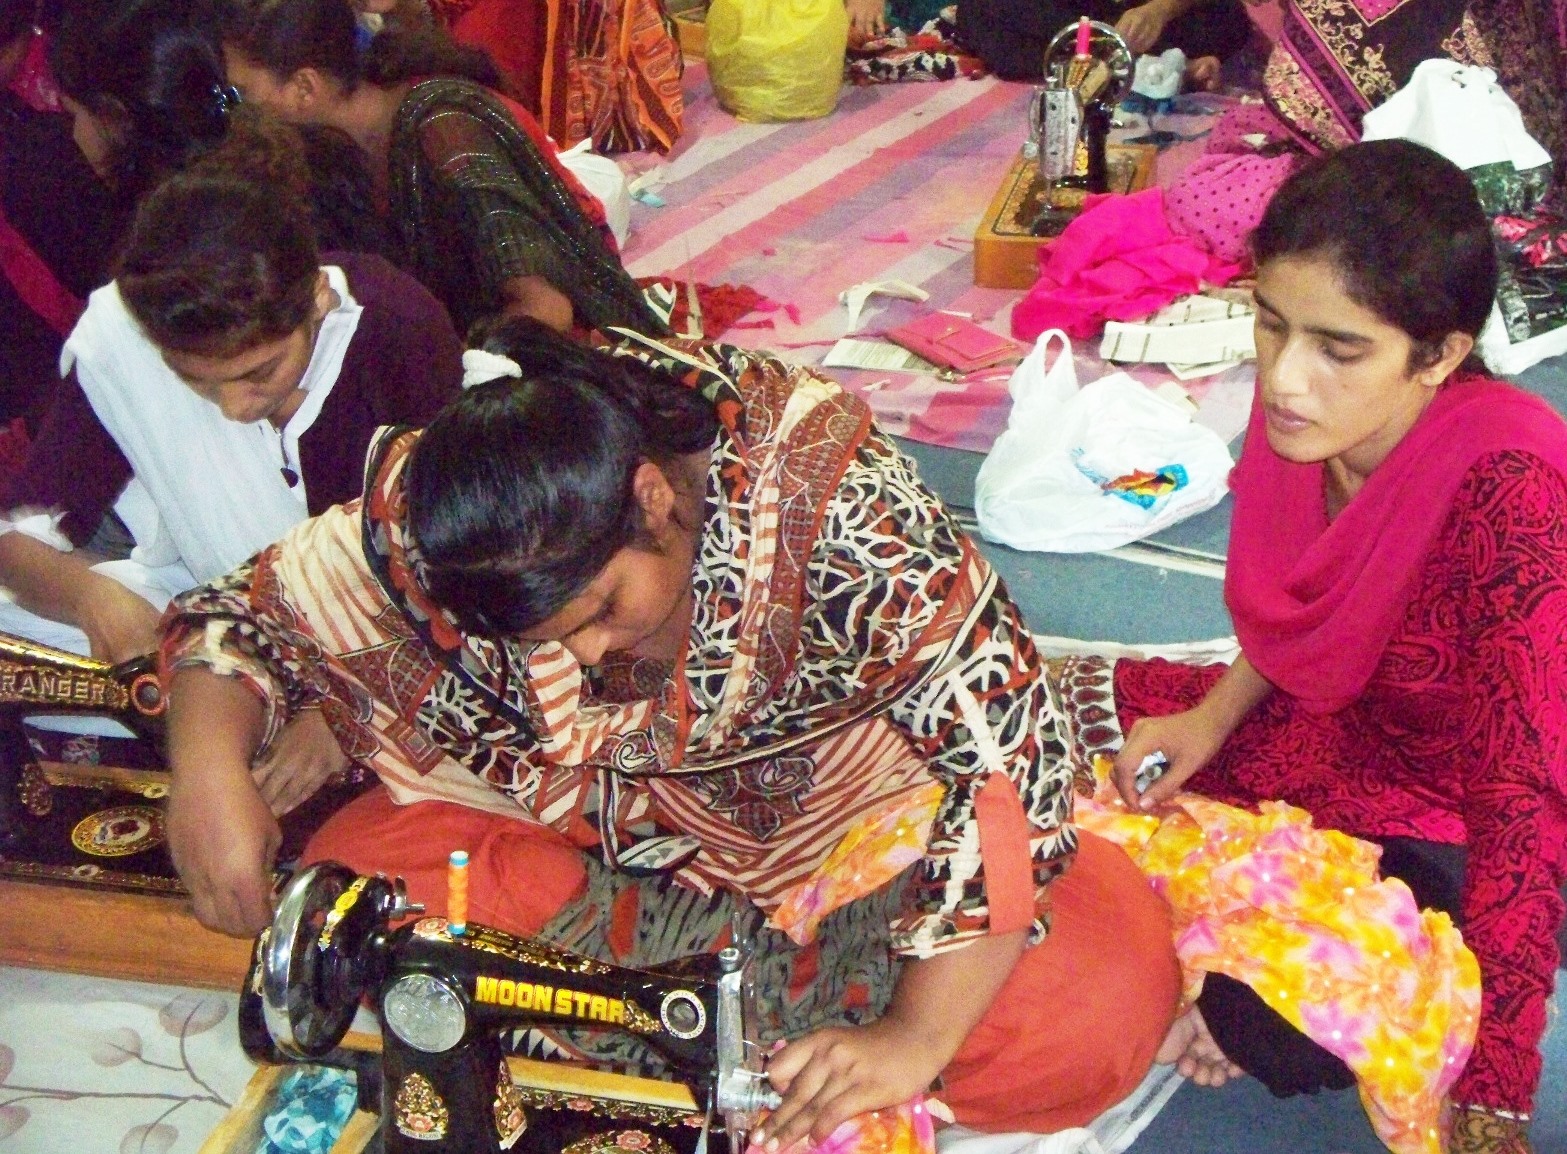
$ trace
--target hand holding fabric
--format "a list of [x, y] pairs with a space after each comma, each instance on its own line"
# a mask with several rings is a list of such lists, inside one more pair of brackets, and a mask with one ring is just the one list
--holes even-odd
[[823, 1029], [789, 1044], [768, 1062], [768, 1075], [774, 1087], [784, 1095], [783, 1103], [754, 1135], [754, 1144], [767, 1151], [784, 1150], [803, 1142], [809, 1147], [825, 1141], [842, 1123], [857, 1115], [903, 1102], [928, 1089], [949, 1058], [910, 1025], [889, 1016], [864, 1026]]
[[[1115, 762], [1112, 779], [1125, 804], [1133, 810], [1151, 810], [1171, 799], [1197, 771], [1213, 757], [1250, 712], [1273, 692], [1273, 684], [1256, 669], [1242, 652], [1194, 709], [1162, 718], [1143, 718], [1133, 725]], [[1162, 754], [1167, 764], [1166, 772], [1140, 796], [1135, 780], [1144, 759], [1155, 752]]]
[[1171, 15], [1162, 0], [1151, 0], [1124, 12], [1116, 24], [1116, 29], [1123, 37], [1134, 56], [1149, 52], [1159, 40]]
[[856, 1115], [902, 1103], [925, 1091], [954, 1055], [990, 1005], [1022, 955], [1028, 935], [1022, 930], [980, 937], [956, 949], [906, 961], [884, 1017], [866, 1026], [822, 1029], [786, 1046], [768, 1062], [768, 1080], [783, 1096], [782, 1104], [753, 1135], [753, 1145], [772, 1153], [806, 1141], [823, 1143], [841, 1123]]
[[[1165, 717], [1139, 719], [1132, 727], [1115, 761], [1112, 778], [1121, 797], [1132, 810], [1150, 810], [1168, 801], [1217, 753], [1227, 735], [1211, 723], [1200, 707]], [[1136, 778], [1144, 759], [1155, 753], [1162, 754], [1167, 764], [1166, 772], [1146, 790], [1140, 793], [1136, 785]]]

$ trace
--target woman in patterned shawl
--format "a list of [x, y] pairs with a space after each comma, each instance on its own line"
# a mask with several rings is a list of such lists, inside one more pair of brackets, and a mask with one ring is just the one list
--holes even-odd
[[[1519, 107], [1527, 133], [1552, 156], [1551, 178], [1527, 177], [1522, 187], [1486, 196], [1505, 253], [1500, 302], [1514, 341], [1552, 328], [1559, 320], [1560, 253], [1553, 248], [1561, 229], [1555, 200], [1567, 175], [1567, 4], [1561, 0], [1287, 0], [1282, 5], [1282, 28], [1263, 75], [1263, 105], [1242, 105], [1226, 112], [1211, 131], [1201, 156], [1176, 178], [1166, 193], [1165, 206], [1171, 225], [1225, 261], [1245, 259], [1247, 239], [1275, 191], [1303, 160], [1361, 140], [1364, 117], [1407, 85], [1421, 62], [1441, 58], [1495, 70], [1500, 86]], [[1529, 246], [1543, 237], [1545, 243], [1531, 253]]]
[[491, 314], [529, 315], [557, 328], [663, 330], [619, 261], [599, 203], [556, 161], [553, 148], [528, 111], [494, 91], [500, 77], [482, 51], [457, 48], [438, 32], [389, 29], [362, 46], [350, 0], [233, 0], [223, 34], [229, 78], [247, 100], [259, 102], [290, 123], [334, 125], [354, 139], [365, 154], [401, 250], [400, 261], [446, 304], [460, 331]]
[[[1421, 905], [1450, 913], [1479, 964], [1481, 1002], [1474, 1051], [1448, 1092], [1457, 1112], [1449, 1152], [1524, 1152], [1549, 998], [1567, 940], [1567, 717], [1562, 706], [1567, 660], [1567, 425], [1539, 398], [1472, 373], [1465, 362], [1490, 311], [1497, 266], [1487, 222], [1470, 181], [1451, 163], [1408, 141], [1362, 142], [1315, 162], [1281, 188], [1256, 234], [1258, 386], [1242, 457], [1231, 479], [1236, 498], [1225, 590], [1242, 654], [1229, 668], [1134, 661], [1081, 663], [1067, 674], [1080, 732], [1105, 749], [1126, 738], [1114, 770], [1127, 805], [1156, 811], [1180, 789], [1243, 807], [1278, 798], [1308, 812], [1319, 826], [1380, 843], [1382, 873], [1406, 881]], [[1230, 978], [1233, 956], [1209, 976], [1190, 1022], [1196, 1043], [1190, 1063], [1201, 1081], [1224, 1081], [1237, 1063], [1281, 1095], [1351, 1084], [1365, 1052], [1343, 1043], [1352, 1007], [1340, 1002], [1286, 1023], [1268, 982], [1251, 989]], [[1142, 793], [1132, 779], [1156, 750], [1169, 770]], [[1303, 873], [1283, 855], [1273, 866], [1275, 886], [1292, 886]], [[1360, 972], [1375, 977], [1380, 943]]]
[[[810, 1131], [820, 1141], [846, 1116], [907, 1099], [943, 1074], [942, 1100], [969, 1125], [1048, 1132], [1085, 1123], [1138, 1085], [1169, 1027], [1178, 991], [1167, 911], [1120, 849], [1071, 829], [1071, 782], [1055, 704], [1023, 623], [990, 568], [853, 396], [809, 371], [734, 349], [649, 344], [619, 356], [518, 334], [512, 321], [491, 337], [487, 376], [422, 433], [389, 429], [369, 457], [365, 500], [317, 519], [239, 571], [183, 599], [170, 617], [164, 657], [172, 683], [170, 844], [204, 923], [252, 934], [270, 919], [266, 874], [276, 825], [250, 776], [250, 759], [297, 710], [320, 708], [347, 753], [384, 783], [332, 818], [306, 852], [408, 877], [415, 897], [441, 908], [447, 851], [469, 850], [473, 918], [642, 966], [723, 945], [735, 918], [759, 943], [766, 1036], [794, 1039], [770, 1064], [787, 1101], [767, 1128], [785, 1147]], [[577, 1050], [630, 1062], [624, 1039], [574, 1040]]]
[[533, 111], [550, 136], [567, 149], [588, 138], [601, 153], [653, 150], [668, 153], [678, 140], [683, 121], [683, 61], [673, 22], [661, 0], [433, 0], [431, 8], [459, 42], [483, 47], [502, 68], [520, 100]]
[[1407, 84], [1416, 66], [1425, 59], [1445, 56], [1462, 63], [1494, 68], [1503, 87], [1519, 106], [1529, 133], [1551, 153], [1559, 181], [1567, 172], [1567, 32], [1561, 4], [1550, 0], [1292, 0], [1284, 5], [1281, 34], [1269, 60], [1264, 79], [1265, 100], [1295, 142], [1312, 152], [1338, 148], [1360, 139], [1362, 117]]

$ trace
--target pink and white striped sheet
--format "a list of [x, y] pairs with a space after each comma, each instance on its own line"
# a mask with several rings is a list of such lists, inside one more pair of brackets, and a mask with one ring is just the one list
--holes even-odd
[[[701, 62], [691, 62], [686, 73], [686, 126], [680, 145], [667, 159], [644, 154], [621, 158], [630, 175], [642, 174], [663, 205], [634, 204], [632, 234], [623, 254], [632, 274], [750, 285], [773, 303], [743, 319], [724, 338], [742, 346], [772, 348], [799, 362], [815, 364], [847, 329], [847, 313], [837, 294], [860, 281], [897, 279], [918, 285], [931, 295], [926, 304], [876, 297], [865, 307], [858, 336], [874, 336], [934, 308], [961, 312], [998, 333], [1007, 333], [1010, 310], [1022, 293], [973, 285], [972, 235], [1026, 134], [1026, 106], [1032, 87], [989, 78], [845, 88], [836, 113], [824, 119], [780, 124], [744, 124], [718, 108]], [[867, 398], [887, 431], [935, 444], [984, 452], [1004, 427], [1009, 406], [1005, 369], [950, 383], [928, 375], [832, 370], [836, 377]], [[1243, 428], [1250, 376], [1245, 368], [1194, 385], [1206, 420], [1228, 437]], [[1106, 371], [1091, 347], [1078, 349], [1079, 379], [1087, 382]]]

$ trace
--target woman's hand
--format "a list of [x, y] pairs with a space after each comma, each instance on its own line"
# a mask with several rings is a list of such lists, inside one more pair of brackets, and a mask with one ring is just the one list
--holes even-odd
[[1157, 44], [1172, 16], [1168, 6], [1161, 0], [1150, 0], [1148, 2], [1126, 10], [1116, 23], [1116, 29], [1126, 41], [1129, 48], [1134, 56], [1145, 54]]
[[271, 921], [273, 907], [270, 874], [281, 840], [281, 829], [251, 774], [251, 763], [264, 729], [263, 704], [240, 681], [202, 669], [176, 670], [170, 686], [167, 731], [172, 784], [166, 810], [166, 832], [171, 856], [181, 879], [191, 895], [196, 916], [204, 926], [236, 936], [254, 936]]
[[1460, 1107], [1454, 1110], [1452, 1126], [1447, 1147], [1448, 1154], [1531, 1154], [1532, 1148], [1528, 1139], [1528, 1123], [1477, 1110], [1467, 1110]]
[[334, 774], [348, 767], [349, 762], [319, 709], [306, 709], [295, 716], [284, 728], [265, 757], [254, 763], [251, 773], [256, 786], [272, 814], [281, 817], [313, 795]]
[[154, 652], [158, 648], [161, 613], [149, 602], [114, 579], [90, 571], [82, 575], [82, 583], [76, 599], [76, 622], [87, 636], [92, 655], [115, 664]]
[[[1186, 712], [1163, 717], [1139, 719], [1132, 727], [1115, 760], [1112, 779], [1122, 798], [1130, 809], [1150, 810], [1167, 801], [1184, 786], [1185, 782], [1207, 763], [1221, 747], [1228, 734], [1216, 728], [1200, 706]], [[1168, 766], [1162, 776], [1140, 795], [1135, 779], [1144, 760], [1155, 753], [1162, 754]]]
[[[1209, 690], [1199, 705], [1188, 712], [1160, 718], [1143, 718], [1133, 725], [1115, 762], [1112, 778], [1123, 800], [1132, 809], [1150, 810], [1168, 801], [1217, 752], [1246, 716], [1272, 693], [1272, 685], [1241, 652]], [[1140, 766], [1147, 756], [1161, 752], [1168, 765], [1165, 773], [1141, 796], [1134, 783]]]
[[772, 1086], [783, 1094], [783, 1103], [754, 1134], [753, 1144], [769, 1151], [784, 1150], [803, 1140], [820, 1144], [842, 1123], [857, 1114], [902, 1103], [929, 1088], [947, 1061], [917, 1030], [887, 1017], [865, 1026], [822, 1029], [789, 1044], [770, 1059], [767, 1069]]
[[860, 1027], [822, 1029], [792, 1043], [770, 1058], [768, 1079], [783, 1096], [783, 1103], [753, 1135], [753, 1144], [776, 1152], [807, 1139], [821, 1143], [844, 1121], [857, 1114], [898, 1104], [927, 1089], [986, 1011], [1024, 952], [1027, 934], [1022, 930], [976, 938], [956, 949], [904, 963], [885, 1016], [876, 1022]]
[[279, 824], [245, 767], [208, 764], [201, 773], [175, 772], [165, 814], [168, 844], [176, 868], [191, 897], [196, 917], [203, 926], [234, 936], [252, 937], [271, 922], [273, 910], [270, 874], [281, 839]]

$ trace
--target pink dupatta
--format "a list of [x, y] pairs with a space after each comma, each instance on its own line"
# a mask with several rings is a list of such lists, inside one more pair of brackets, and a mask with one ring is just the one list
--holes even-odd
[[1254, 401], [1242, 457], [1230, 480], [1236, 498], [1225, 592], [1242, 650], [1260, 673], [1315, 712], [1334, 712], [1352, 703], [1365, 689], [1406, 609], [1412, 590], [1448, 519], [1455, 494], [1475, 461], [1493, 452], [1513, 449], [1536, 455], [1567, 475], [1567, 424], [1543, 401], [1505, 383], [1478, 377], [1448, 381], [1417, 422], [1334, 521], [1327, 521], [1324, 494], [1324, 465], [1290, 463], [1270, 448], [1261, 406]]

